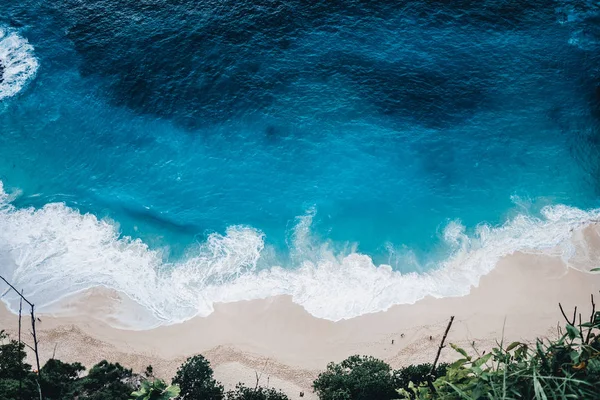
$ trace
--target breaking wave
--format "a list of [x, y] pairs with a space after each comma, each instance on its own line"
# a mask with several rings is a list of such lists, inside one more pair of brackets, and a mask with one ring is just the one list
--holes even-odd
[[36, 74], [38, 67], [38, 62], [34, 54], [34, 48], [27, 40], [15, 33], [0, 27], [0, 100], [16, 95]]
[[[472, 285], [477, 285], [481, 276], [491, 271], [501, 257], [519, 251], [553, 250], [559, 252], [567, 262], [572, 258], [581, 256], [581, 250], [573, 240], [573, 231], [600, 218], [600, 210], [585, 211], [562, 205], [544, 207], [539, 218], [520, 214], [498, 227], [481, 224], [470, 237], [459, 222], [449, 222], [444, 231], [443, 240], [453, 248], [452, 255], [427, 272], [402, 274], [385, 265], [375, 265], [369, 256], [352, 251], [337, 254], [328, 243], [317, 241], [310, 232], [314, 209], [297, 219], [289, 244], [292, 257], [299, 265], [292, 269], [274, 265], [266, 269], [256, 267], [265, 249], [265, 237], [259, 230], [245, 226], [230, 226], [224, 234], [212, 233], [204, 243], [190, 250], [186, 259], [175, 262], [165, 262], [161, 251], [151, 249], [140, 240], [120, 236], [117, 224], [57, 203], [47, 204], [41, 208], [18, 208], [11, 204], [11, 198], [0, 183], [0, 272], [37, 304], [40, 310], [66, 296], [88, 288], [103, 286], [123, 293], [149, 311], [150, 320], [140, 322], [139, 329], [180, 322], [192, 317], [210, 315], [215, 303], [263, 298], [276, 295], [289, 295], [314, 316], [331, 320], [339, 320], [384, 310], [395, 304], [413, 303], [426, 296], [441, 297], [467, 295]], [[14, 311], [18, 306], [18, 299], [7, 292], [3, 299]], [[425, 271], [432, 266], [422, 266]]]

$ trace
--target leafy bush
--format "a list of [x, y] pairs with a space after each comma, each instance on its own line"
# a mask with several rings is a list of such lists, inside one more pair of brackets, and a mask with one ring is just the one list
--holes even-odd
[[[0, 379], [9, 378], [16, 378], [16, 379], [31, 371], [31, 365], [25, 363], [26, 354], [24, 350], [24, 344], [13, 340], [9, 340], [8, 343], [0, 345]], [[4, 340], [9, 338], [4, 333], [4, 331], [0, 331], [0, 340]]]
[[68, 364], [56, 359], [49, 359], [41, 370], [42, 383], [41, 384], [43, 394], [45, 399], [51, 400], [55, 399], [59, 400], [67, 398], [67, 394], [73, 390], [73, 386], [75, 382], [79, 377], [80, 372], [84, 371], [86, 369], [79, 363]]
[[381, 400], [394, 399], [398, 397], [394, 386], [394, 380], [390, 366], [386, 363], [373, 357], [361, 356], [354, 355], [350, 357], [338, 364], [334, 363], [329, 364], [326, 371], [320, 374], [313, 384], [314, 389], [321, 400]]
[[148, 380], [144, 380], [141, 385], [140, 389], [136, 391], [131, 394], [134, 400], [169, 400], [174, 398], [179, 395], [180, 390], [178, 386], [174, 385], [167, 386], [165, 382], [159, 379], [157, 379], [152, 381]]
[[596, 312], [592, 297], [593, 310], [590, 322], [575, 324], [575, 315], [566, 323], [566, 333], [556, 340], [537, 340], [533, 347], [525, 343], [515, 342], [505, 347], [501, 343], [489, 353], [472, 357], [463, 349], [453, 346], [461, 358], [448, 366], [446, 373], [435, 381], [433, 390], [427, 386], [415, 387], [411, 395], [421, 399], [523, 399], [600, 399], [600, 312]]
[[224, 397], [224, 390], [222, 385], [213, 378], [213, 371], [208, 361], [201, 355], [197, 355], [187, 359], [185, 363], [180, 366], [172, 383], [180, 387], [180, 393], [179, 398], [185, 400], [222, 400]]
[[439, 377], [446, 375], [448, 364], [444, 363], [437, 365], [433, 372], [433, 376], [430, 378], [429, 375], [433, 364], [426, 363], [424, 364], [410, 365], [401, 369], [394, 371], [394, 388], [401, 390], [405, 390], [409, 393], [412, 393], [409, 389], [411, 382], [413, 386], [421, 386], [427, 384], [430, 379], [435, 380]]
[[102, 400], [106, 399], [117, 400], [129, 400], [131, 394], [135, 389], [130, 382], [132, 375], [132, 371], [121, 366], [119, 363], [113, 364], [104, 360], [91, 368], [88, 375], [76, 382], [73, 386], [73, 397], [83, 400]]
[[[36, 376], [31, 370], [31, 365], [25, 363], [26, 354], [24, 350], [24, 344], [13, 340], [8, 340], [8, 342], [0, 345], [0, 400], [14, 400], [20, 397], [20, 392], [24, 399], [34, 398], [38, 396], [38, 390], [36, 380]], [[0, 331], [0, 340], [7, 340], [8, 338], [4, 331]]]
[[255, 388], [251, 388], [247, 387], [240, 383], [235, 388], [235, 390], [227, 392], [227, 400], [288, 400], [288, 397], [284, 393], [273, 388], [265, 388], [259, 386]]

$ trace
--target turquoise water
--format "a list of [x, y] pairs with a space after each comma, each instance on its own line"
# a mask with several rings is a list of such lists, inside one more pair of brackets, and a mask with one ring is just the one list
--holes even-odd
[[63, 0], [47, 3], [4, 1], [0, 14], [0, 63], [3, 67], [0, 95], [0, 272], [43, 307], [72, 292], [101, 285], [122, 291], [151, 311], [146, 326], [210, 314], [214, 302], [288, 294], [316, 316], [337, 320], [388, 308], [391, 304], [413, 302], [426, 295], [462, 295], [503, 255], [525, 248], [548, 248], [566, 240], [572, 228], [597, 217], [600, 166], [598, 14], [595, 4], [583, 2], [409, 2], [265, 1], [235, 2]]

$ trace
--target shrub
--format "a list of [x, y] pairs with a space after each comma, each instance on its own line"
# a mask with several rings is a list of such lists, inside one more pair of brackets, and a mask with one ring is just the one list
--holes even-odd
[[434, 382], [434, 390], [426, 386], [416, 387], [413, 393], [418, 399], [496, 399], [517, 398], [526, 400], [531, 399], [600, 399], [600, 312], [596, 312], [592, 297], [593, 310], [589, 322], [575, 324], [575, 316], [567, 321], [565, 334], [555, 340], [537, 340], [533, 346], [525, 343], [515, 342], [505, 347], [501, 344], [489, 353], [472, 357], [464, 350], [453, 345], [452, 346], [460, 356], [458, 360], [448, 366], [446, 373]]
[[[17, 379], [21, 376], [23, 376], [31, 371], [31, 365], [25, 363], [26, 354], [24, 350], [25, 345], [14, 340], [9, 340], [7, 343], [0, 345], [0, 379], [12, 378]], [[4, 333], [4, 331], [0, 331], [0, 340], [4, 340], [9, 338]]]
[[113, 364], [104, 360], [91, 368], [88, 375], [76, 382], [73, 392], [73, 397], [83, 400], [102, 400], [106, 399], [117, 400], [129, 400], [131, 394], [135, 389], [132, 384], [128, 382], [132, 376], [132, 371], [121, 366], [119, 363]]
[[[430, 378], [429, 375], [433, 364], [426, 363], [424, 364], [410, 365], [401, 369], [394, 371], [394, 386], [396, 389], [409, 391], [409, 387], [411, 382], [413, 386], [421, 386], [426, 384]], [[434, 368], [432, 379], [434, 380], [445, 375], [448, 367], [447, 363], [441, 363]]]
[[[0, 400], [11, 400], [20, 398], [20, 392], [23, 399], [28, 399], [38, 397], [38, 389], [36, 381], [37, 377], [31, 370], [31, 365], [25, 363], [26, 354], [24, 350], [24, 344], [10, 339], [8, 342], [0, 345]], [[0, 340], [5, 340], [9, 338], [4, 333], [4, 331], [0, 331]]]
[[320, 374], [313, 384], [314, 389], [321, 400], [384, 400], [397, 398], [397, 394], [394, 388], [394, 382], [390, 366], [386, 363], [373, 357], [363, 357], [355, 355], [350, 357], [338, 364], [334, 363], [329, 364], [326, 371]]
[[224, 398], [224, 390], [222, 385], [213, 379], [213, 371], [208, 361], [201, 355], [197, 355], [187, 359], [185, 363], [180, 366], [172, 383], [180, 386], [180, 393], [179, 398], [186, 400], [220, 400]]
[[0, 400], [13, 400], [22, 398], [27, 400], [32, 399], [39, 399], [37, 385], [33, 377], [29, 376], [21, 381], [9, 378], [7, 379], [0, 379]]
[[68, 393], [69, 393], [74, 389], [73, 386], [76, 381], [79, 377], [80, 372], [84, 371], [86, 369], [79, 363], [68, 364], [56, 359], [49, 359], [41, 370], [42, 383], [41, 384], [43, 394], [45, 398], [49, 400], [54, 399], [60, 400], [66, 398]]
[[165, 382], [159, 379], [157, 379], [152, 381], [148, 380], [143, 381], [139, 390], [135, 391], [131, 395], [134, 400], [169, 400], [174, 398], [178, 395], [180, 391], [178, 386], [174, 385], [167, 386]]
[[229, 391], [226, 396], [227, 400], [289, 400], [287, 396], [283, 392], [275, 390], [274, 388], [267, 388], [261, 387], [251, 388], [247, 387], [240, 383], [239, 383], [234, 391]]

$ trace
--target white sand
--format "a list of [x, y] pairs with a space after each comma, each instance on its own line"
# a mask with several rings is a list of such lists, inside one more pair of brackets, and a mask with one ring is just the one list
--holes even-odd
[[[395, 367], [416, 363], [433, 361], [437, 347], [450, 316], [456, 316], [448, 340], [470, 350], [473, 342], [479, 350], [488, 349], [504, 336], [505, 341], [531, 341], [540, 336], [556, 336], [558, 322], [563, 323], [558, 306], [559, 300], [568, 311], [578, 304], [584, 316], [589, 314], [590, 294], [597, 294], [600, 287], [600, 275], [582, 272], [600, 266], [589, 260], [598, 260], [600, 245], [599, 227], [591, 226], [573, 234], [578, 247], [569, 267], [561, 261], [560, 255], [517, 254], [504, 258], [490, 274], [482, 278], [479, 286], [463, 297], [439, 299], [428, 298], [411, 305], [398, 305], [387, 311], [338, 322], [316, 319], [286, 297], [216, 305], [215, 313], [205, 318], [196, 318], [181, 324], [142, 331], [115, 329], [106, 323], [114, 322], [114, 315], [125, 310], [133, 319], [140, 310], [116, 293], [103, 289], [94, 289], [62, 301], [60, 314], [40, 316], [39, 332], [42, 360], [51, 357], [56, 345], [56, 357], [66, 361], [79, 361], [89, 366], [103, 359], [120, 362], [140, 372], [151, 363], [158, 376], [170, 379], [184, 358], [201, 352], [211, 361], [217, 378], [230, 388], [240, 381], [254, 385], [256, 373], [260, 375], [260, 382], [284, 390], [293, 399], [298, 399], [300, 391], [305, 391], [304, 399], [314, 398], [311, 389], [312, 380], [331, 361], [339, 361], [352, 354], [368, 354], [385, 360]], [[0, 326], [15, 335], [18, 318], [2, 307], [0, 311]], [[452, 349], [446, 348], [441, 357], [447, 360], [455, 357]]]

